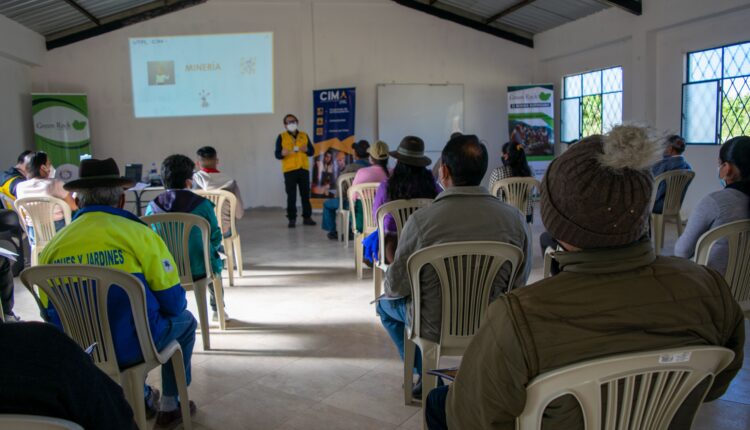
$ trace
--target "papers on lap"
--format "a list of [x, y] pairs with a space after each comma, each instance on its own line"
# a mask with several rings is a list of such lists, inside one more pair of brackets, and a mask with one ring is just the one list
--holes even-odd
[[4, 257], [8, 259], [13, 262], [17, 261], [18, 254], [14, 252], [4, 248], [0, 247], [0, 257]]
[[431, 370], [428, 371], [428, 374], [438, 376], [446, 380], [450, 381], [454, 381], [458, 371], [458, 367], [453, 367], [451, 368], [447, 368]]
[[403, 298], [405, 297], [391, 297], [384, 294], [383, 294], [369, 303], [372, 304], [373, 304], [379, 301], [384, 300], [389, 301], [398, 300]]

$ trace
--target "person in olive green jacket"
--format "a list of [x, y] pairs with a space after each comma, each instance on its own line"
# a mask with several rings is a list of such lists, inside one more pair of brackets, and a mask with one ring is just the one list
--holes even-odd
[[[714, 380], [705, 400], [714, 400], [723, 394], [743, 364], [744, 318], [725, 281], [716, 271], [684, 259], [656, 256], [647, 234], [653, 180], [649, 170], [661, 149], [640, 127], [620, 126], [603, 136], [590, 136], [572, 147], [550, 165], [542, 185], [541, 214], [546, 228], [566, 250], [553, 255], [563, 269], [560, 274], [520, 289], [515, 289], [490, 305], [485, 321], [465, 352], [457, 377], [451, 387], [439, 387], [430, 393], [426, 407], [426, 419], [430, 429], [512, 430], [525, 405], [527, 384], [535, 377], [551, 370], [582, 361], [624, 353], [703, 345], [723, 346], [734, 351], [734, 359]], [[575, 399], [568, 395], [554, 400], [545, 410], [543, 429], [583, 429], [582, 413]], [[671, 421], [670, 429], [684, 429], [689, 427], [702, 393], [696, 389]]]

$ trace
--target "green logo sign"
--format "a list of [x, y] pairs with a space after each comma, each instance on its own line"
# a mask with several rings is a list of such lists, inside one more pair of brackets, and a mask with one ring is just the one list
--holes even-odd
[[549, 100], [551, 96], [551, 93], [540, 92], [539, 97], [540, 100], [545, 101]]

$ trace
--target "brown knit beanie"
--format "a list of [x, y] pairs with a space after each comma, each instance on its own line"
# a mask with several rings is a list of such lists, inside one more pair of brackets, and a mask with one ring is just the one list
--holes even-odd
[[551, 163], [543, 180], [541, 194], [541, 214], [544, 225], [554, 238], [582, 249], [604, 248], [625, 245], [638, 241], [646, 232], [650, 213], [653, 182], [651, 167], [659, 160], [663, 147], [650, 138], [646, 129], [634, 126], [617, 126], [605, 135], [594, 135], [580, 141]]

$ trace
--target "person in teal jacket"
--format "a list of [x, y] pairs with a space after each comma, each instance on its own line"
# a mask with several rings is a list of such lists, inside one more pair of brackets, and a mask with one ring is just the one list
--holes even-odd
[[[166, 158], [161, 165], [161, 174], [166, 190], [149, 203], [146, 210], [146, 215], [162, 213], [189, 213], [206, 219], [210, 226], [210, 248], [209, 253], [211, 268], [214, 274], [220, 275], [223, 269], [223, 263], [219, 252], [223, 252], [222, 241], [222, 233], [215, 214], [213, 203], [191, 191], [195, 164], [191, 159], [183, 155], [176, 154]], [[203, 253], [203, 243], [200, 232], [196, 227], [190, 234], [189, 242], [190, 262], [193, 280], [203, 279], [207, 276]], [[213, 312], [213, 320], [218, 321], [213, 286], [209, 286], [211, 296], [210, 301]]]

